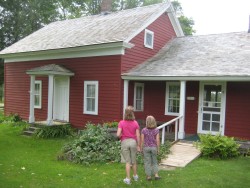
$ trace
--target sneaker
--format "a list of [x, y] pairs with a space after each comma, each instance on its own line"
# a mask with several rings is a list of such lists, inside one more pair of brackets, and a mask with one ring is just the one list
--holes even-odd
[[162, 178], [158, 176], [159, 177], [155, 177], [155, 180], [160, 180]]
[[133, 177], [134, 181], [138, 181], [139, 177], [140, 176], [136, 175], [134, 176], [133, 174]]
[[131, 184], [130, 179], [126, 178], [122, 181], [126, 184], [129, 185]]

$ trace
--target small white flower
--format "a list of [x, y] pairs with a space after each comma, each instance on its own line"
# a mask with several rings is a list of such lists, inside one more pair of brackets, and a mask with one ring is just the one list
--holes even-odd
[[25, 170], [25, 167], [21, 167], [22, 170]]
[[62, 174], [58, 174], [58, 176], [62, 176]]

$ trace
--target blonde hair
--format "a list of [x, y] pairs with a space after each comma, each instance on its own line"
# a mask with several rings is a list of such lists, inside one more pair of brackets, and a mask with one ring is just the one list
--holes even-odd
[[134, 112], [134, 108], [131, 106], [127, 106], [129, 107], [126, 107], [124, 115], [124, 120], [131, 120], [129, 121], [134, 120], [135, 120]]
[[151, 129], [153, 129], [157, 127], [156, 121], [154, 117], [152, 116], [147, 116], [146, 121], [146, 128]]

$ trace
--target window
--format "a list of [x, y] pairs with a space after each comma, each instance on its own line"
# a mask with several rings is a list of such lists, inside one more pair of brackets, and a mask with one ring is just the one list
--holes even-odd
[[180, 97], [180, 83], [178, 82], [167, 82], [166, 87], [166, 101], [165, 114], [168, 115], [179, 115]]
[[97, 115], [98, 113], [98, 81], [85, 81], [84, 84], [84, 113], [86, 114], [90, 114]]
[[134, 90], [134, 107], [135, 111], [143, 111], [144, 101], [144, 84], [142, 83], [135, 83]]
[[40, 80], [35, 80], [35, 84], [34, 95], [34, 101], [35, 99], [34, 103], [34, 107], [36, 108], [40, 108], [41, 110], [42, 104], [41, 105], [42, 97], [42, 81]]
[[144, 45], [145, 47], [153, 49], [154, 37], [154, 32], [151, 31], [146, 29], [145, 31], [144, 40]]

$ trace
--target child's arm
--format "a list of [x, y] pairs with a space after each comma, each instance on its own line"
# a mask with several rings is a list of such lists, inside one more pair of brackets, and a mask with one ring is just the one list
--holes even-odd
[[141, 144], [140, 139], [140, 133], [139, 129], [136, 129], [137, 145], [137, 150], [140, 151], [140, 142]]
[[118, 128], [117, 131], [117, 137], [120, 138], [121, 136], [122, 129], [120, 128]]
[[141, 134], [141, 144], [140, 146], [141, 152], [144, 144], [144, 134]]
[[160, 139], [159, 132], [156, 136], [157, 150], [159, 154], [160, 151]]

